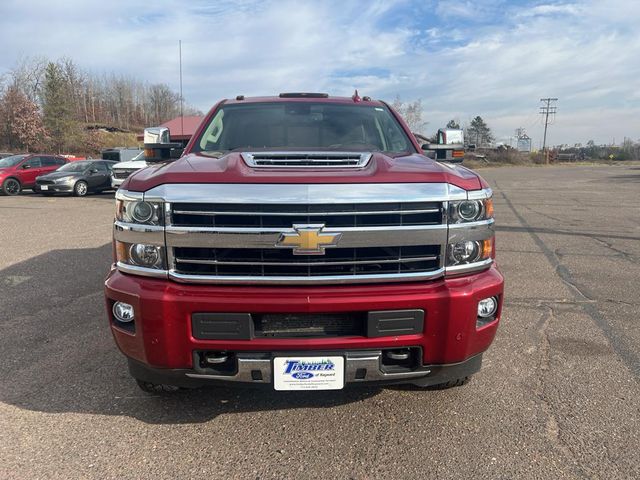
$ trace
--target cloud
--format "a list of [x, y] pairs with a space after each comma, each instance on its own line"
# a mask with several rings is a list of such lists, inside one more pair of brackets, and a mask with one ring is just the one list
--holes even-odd
[[576, 15], [582, 10], [580, 5], [572, 3], [567, 3], [563, 4], [541, 4], [525, 10], [518, 12], [518, 16], [523, 17], [529, 17], [541, 15], [554, 15], [561, 14]]
[[206, 111], [219, 98], [247, 95], [276, 94], [281, 91], [314, 90], [349, 96], [357, 87], [361, 94], [391, 100], [398, 94], [405, 100], [422, 98], [429, 127], [432, 131], [453, 117], [464, 121], [481, 114], [499, 137], [508, 137], [517, 127], [525, 126], [535, 141], [542, 134], [537, 113], [540, 97], [559, 97], [557, 122], [548, 132], [551, 143], [609, 141], [614, 136], [640, 136], [639, 74], [640, 40], [634, 23], [640, 16], [640, 3], [632, 0], [553, 2], [517, 2], [494, 0], [451, 2], [409, 0], [361, 2], [349, 0], [318, 2], [260, 1], [168, 1], [114, 0], [107, 2], [72, 0], [57, 4], [42, 0], [4, 0], [0, 6], [0, 43], [8, 47], [0, 50], [0, 74], [24, 55], [44, 55], [52, 59], [68, 57], [91, 72], [114, 72], [178, 87], [178, 39], [183, 41], [184, 94], [188, 102]]

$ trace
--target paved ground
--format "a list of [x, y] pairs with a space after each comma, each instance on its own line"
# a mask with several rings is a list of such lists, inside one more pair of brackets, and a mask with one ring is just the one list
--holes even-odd
[[481, 172], [495, 188], [500, 265], [507, 279], [505, 317], [496, 341], [485, 357], [484, 369], [465, 387], [437, 393], [395, 388], [292, 395], [258, 390], [207, 389], [166, 398], [142, 394], [126, 374], [124, 359], [116, 350], [108, 332], [102, 302], [101, 283], [110, 262], [110, 221], [113, 209], [112, 195], [48, 199], [30, 194], [15, 198], [0, 197], [0, 351], [4, 363], [0, 373], [0, 478], [359, 478], [640, 478], [640, 327], [640, 166], [485, 169]]

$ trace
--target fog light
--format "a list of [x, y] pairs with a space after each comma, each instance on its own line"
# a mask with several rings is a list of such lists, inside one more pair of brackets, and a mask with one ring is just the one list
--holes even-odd
[[490, 297], [479, 301], [478, 305], [477, 314], [479, 318], [485, 319], [494, 316], [497, 310], [498, 306], [498, 302], [496, 297]]
[[134, 319], [134, 309], [132, 305], [122, 302], [115, 302], [113, 306], [112, 311], [114, 316], [119, 322], [126, 323], [132, 322]]
[[159, 263], [160, 257], [160, 248], [154, 245], [134, 244], [130, 248], [130, 258], [136, 265], [148, 267], [154, 267]]

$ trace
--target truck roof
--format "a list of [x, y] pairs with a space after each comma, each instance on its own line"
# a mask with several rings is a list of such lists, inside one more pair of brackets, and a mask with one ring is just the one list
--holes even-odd
[[225, 104], [262, 103], [297, 102], [330, 103], [341, 104], [357, 104], [369, 106], [381, 106], [385, 105], [382, 101], [369, 99], [368, 97], [358, 97], [358, 100], [354, 100], [354, 97], [329, 96], [325, 94], [293, 93], [287, 93], [277, 96], [244, 97], [242, 94], [233, 99], [228, 99], [224, 100]]

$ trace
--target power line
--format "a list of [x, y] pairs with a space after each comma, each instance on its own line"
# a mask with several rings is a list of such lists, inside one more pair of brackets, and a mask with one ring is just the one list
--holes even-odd
[[547, 130], [549, 123], [549, 114], [553, 115], [554, 120], [557, 111], [557, 107], [551, 104], [557, 102], [559, 98], [549, 98], [551, 97], [539, 99], [542, 103], [539, 113], [544, 116], [544, 129], [543, 144], [542, 149], [545, 155], [545, 163], [548, 163], [548, 154], [546, 150], [546, 144]]

